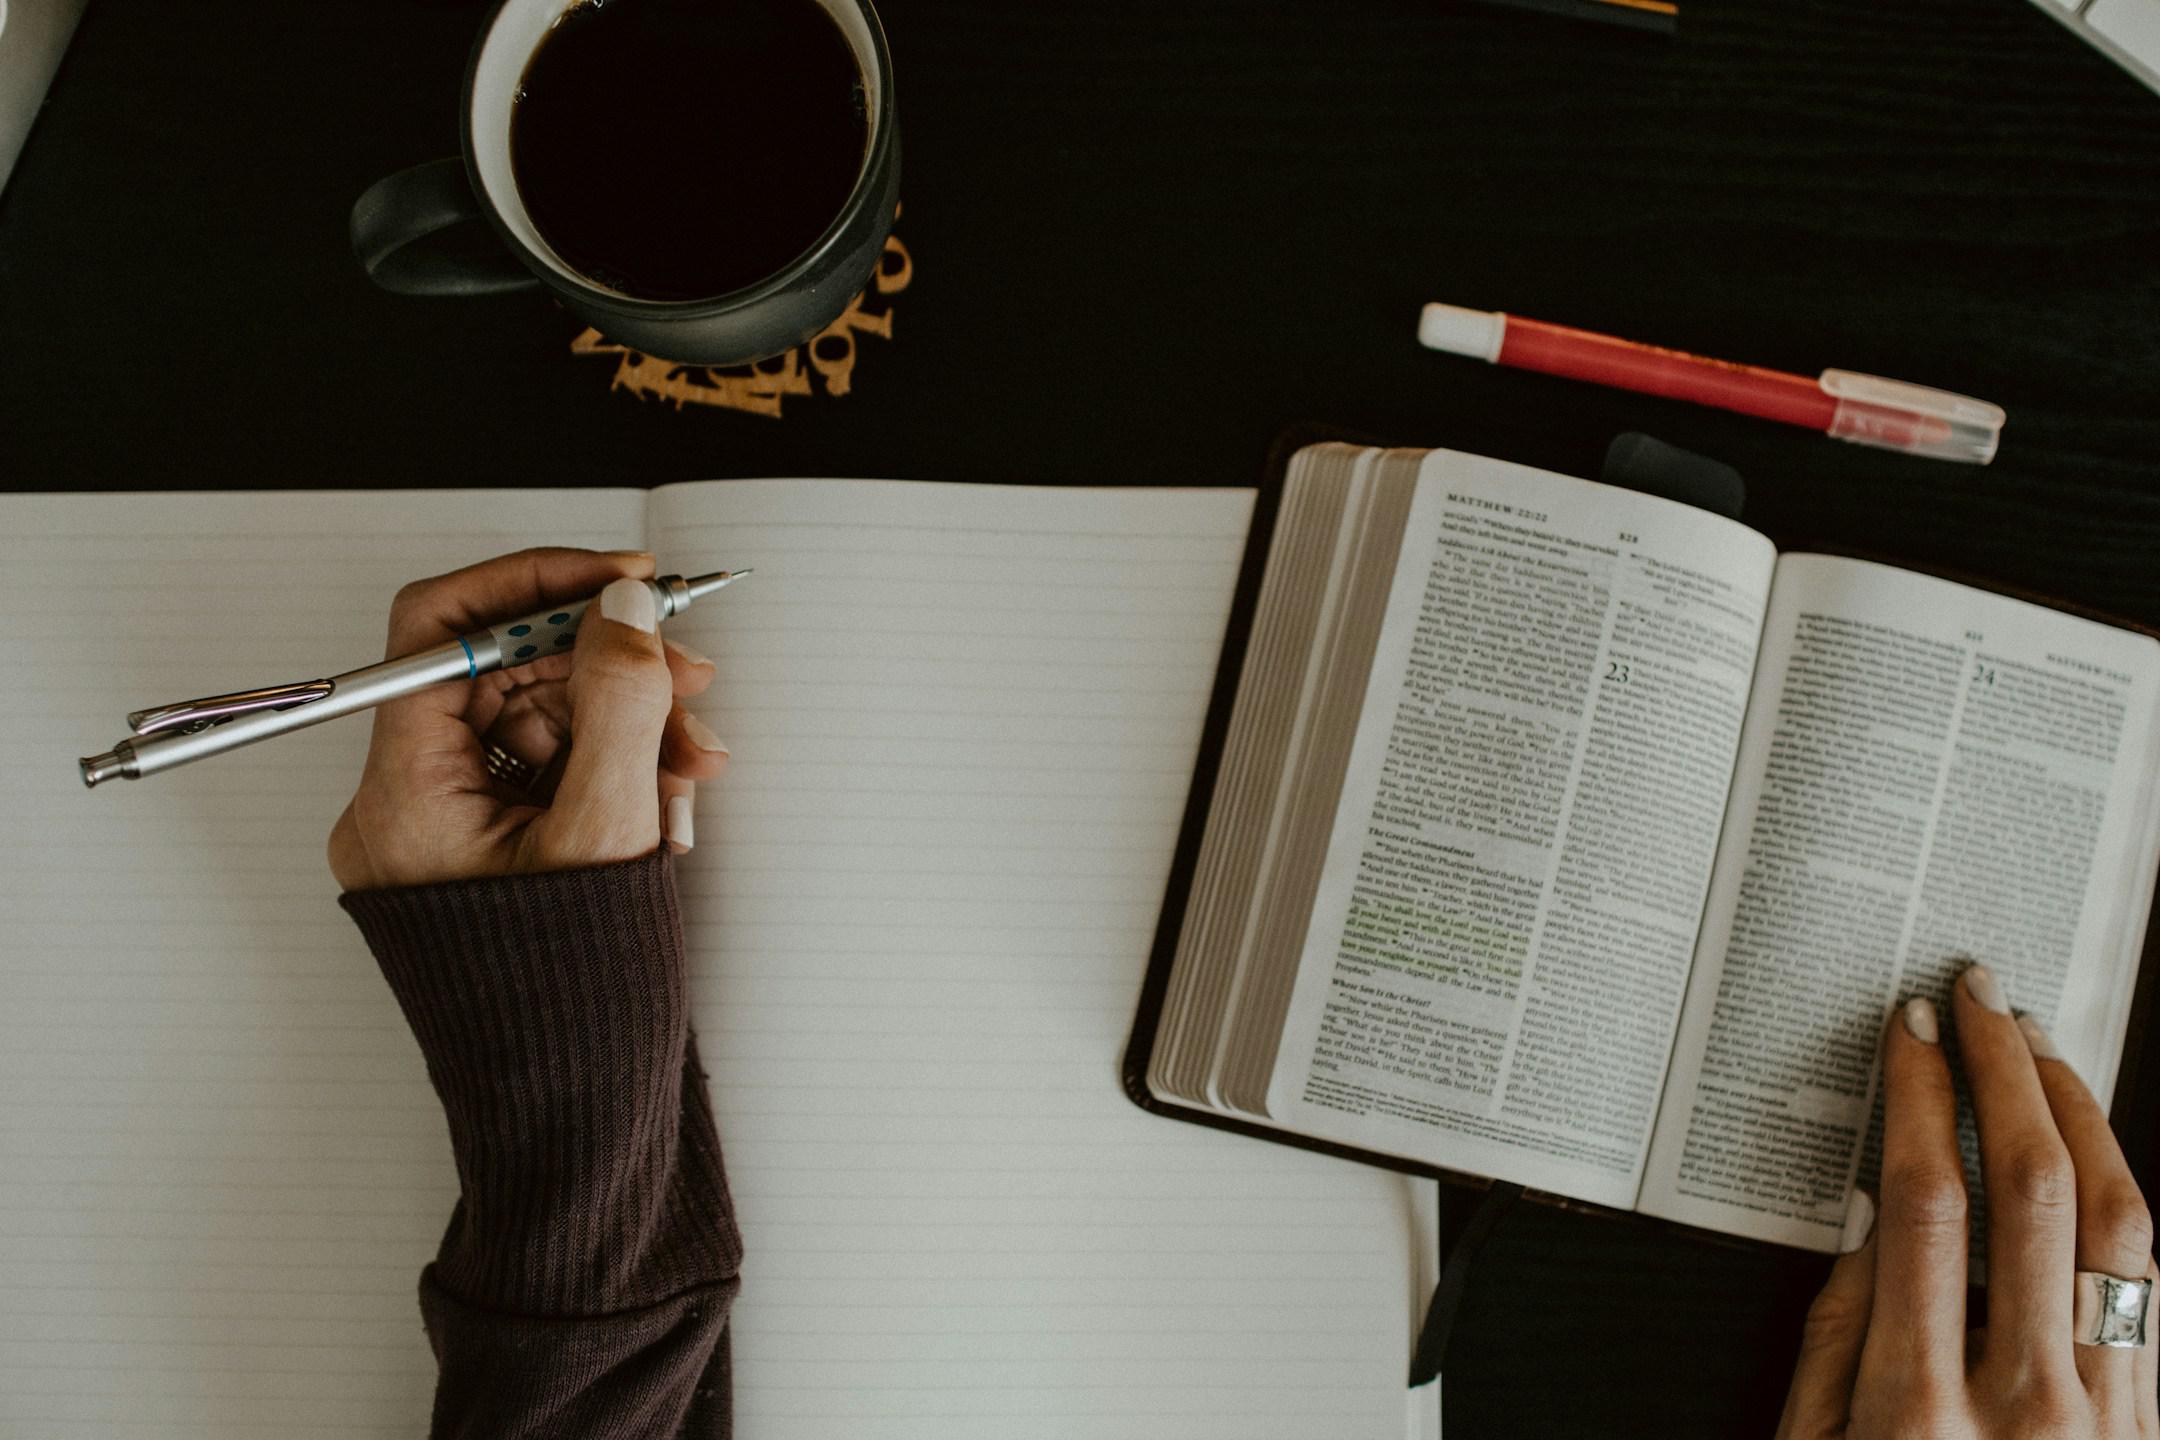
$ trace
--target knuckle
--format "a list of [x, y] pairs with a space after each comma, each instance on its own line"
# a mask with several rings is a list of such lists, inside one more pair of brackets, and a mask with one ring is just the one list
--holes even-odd
[[2003, 1158], [2002, 1173], [2011, 1197], [2031, 1208], [2043, 1211], [2067, 1211], [2075, 1205], [2076, 1176], [2067, 1152], [2059, 1143], [2036, 1139], [2017, 1145]]
[[406, 615], [423, 605], [434, 588], [435, 582], [432, 578], [407, 581], [393, 595], [390, 609], [393, 617]]
[[1900, 1434], [1916, 1437], [1932, 1437], [1948, 1435], [1962, 1407], [1947, 1385], [1937, 1380], [1928, 1379], [1914, 1381], [1906, 1394], [1905, 1412], [1910, 1428], [1901, 1430]]
[[2105, 1242], [2127, 1254], [2151, 1256], [2154, 1238], [2154, 1224], [2150, 1210], [2138, 1187], [2132, 1182], [2124, 1180], [2106, 1186], [2093, 1202], [2095, 1227]]
[[1910, 1163], [1884, 1175], [1881, 1205], [1884, 1225], [1927, 1235], [1963, 1231], [1970, 1207], [1962, 1172], [1929, 1162]]
[[2033, 1440], [2065, 1440], [2080, 1433], [2089, 1433], [2090, 1405], [2074, 1374], [2067, 1377], [2048, 1373], [2034, 1376], [2019, 1399], [2018, 1408], [2025, 1418], [2025, 1428], [2019, 1433]]
[[1909, 1366], [1891, 1375], [1863, 1360], [1859, 1382], [1852, 1393], [1850, 1434], [1897, 1436], [1901, 1440], [1942, 1440], [1972, 1434], [1971, 1425], [1963, 1423], [1967, 1407], [1962, 1393], [1955, 1393], [1942, 1381], [1913, 1372]]
[[1807, 1312], [1803, 1326], [1801, 1343], [1803, 1352], [1833, 1350], [1849, 1345], [1864, 1331], [1870, 1315], [1870, 1307], [1859, 1297], [1839, 1289], [1827, 1288], [1815, 1297]]

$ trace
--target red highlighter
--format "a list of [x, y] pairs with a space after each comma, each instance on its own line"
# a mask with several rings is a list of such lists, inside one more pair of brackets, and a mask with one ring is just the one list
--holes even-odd
[[1427, 347], [1504, 365], [1717, 407], [1821, 431], [1834, 438], [1940, 459], [1985, 465], [1995, 456], [2006, 415], [2000, 407], [1963, 395], [1843, 370], [1826, 370], [1817, 378], [1714, 359], [1509, 315], [1427, 303], [1421, 314], [1418, 339]]

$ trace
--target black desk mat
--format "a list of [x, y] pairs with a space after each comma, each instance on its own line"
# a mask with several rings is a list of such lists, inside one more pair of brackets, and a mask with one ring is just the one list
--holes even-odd
[[[1748, 478], [1752, 521], [2065, 595], [2151, 624], [2160, 610], [2160, 102], [2022, 0], [1684, 0], [1679, 35], [1663, 38], [1448, 0], [1221, 0], [1060, 4], [887, 0], [905, 140], [905, 291], [865, 299], [891, 335], [857, 332], [845, 394], [811, 371], [772, 415], [667, 391], [712, 381], [629, 365], [540, 298], [419, 302], [370, 289], [345, 249], [347, 208], [373, 178], [455, 149], [457, 85], [480, 8], [472, 3], [130, 5], [93, 3], [0, 205], [0, 487], [38, 488], [644, 484], [726, 475], [848, 474], [1075, 483], [1249, 484], [1285, 423], [1310, 419], [1592, 475], [1611, 436], [1635, 428], [1730, 462]], [[1702, 1245], [1577, 1214], [1522, 1206], [1494, 1236], [1459, 1321], [1446, 1388], [1450, 1430], [1467, 1435], [1725, 1436], [1769, 1430], [1819, 1262]], [[2000, 460], [1984, 471], [1867, 451], [1743, 418], [1456, 361], [1415, 347], [1416, 308], [1428, 298], [1500, 309], [1787, 369], [1854, 368], [1983, 396], [2011, 412]], [[1537, 1296], [1558, 1293], [1580, 1328], [1558, 1349]]]

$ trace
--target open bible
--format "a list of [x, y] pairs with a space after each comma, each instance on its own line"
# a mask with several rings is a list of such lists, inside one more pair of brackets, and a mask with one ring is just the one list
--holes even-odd
[[2160, 852], [2160, 640], [2039, 604], [1866, 560], [1778, 550], [1748, 526], [1668, 500], [1458, 453], [1326, 445], [1299, 450], [1263, 507], [1127, 1066], [1127, 1087], [1142, 1104], [1420, 1170], [1467, 1172], [1750, 1238], [1834, 1250], [1851, 1189], [1874, 1163], [1875, 1057], [1884, 1017], [1902, 996], [1941, 993], [1969, 957], [1985, 960], [2106, 1103], [2123, 1057]]

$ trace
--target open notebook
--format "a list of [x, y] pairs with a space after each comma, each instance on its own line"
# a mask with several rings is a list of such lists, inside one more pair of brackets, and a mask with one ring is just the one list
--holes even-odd
[[1155, 1122], [1121, 1096], [1116, 1070], [1148, 950], [1252, 505], [1250, 492], [1031, 489], [856, 481], [741, 481], [627, 491], [0, 497], [0, 1166], [0, 1431], [10, 1438], [421, 1435], [433, 1381], [414, 1291], [455, 1198], [444, 1129], [415, 1048], [328, 878], [321, 847], [357, 773], [368, 724], [344, 720], [150, 780], [84, 793], [73, 758], [118, 736], [122, 714], [147, 703], [347, 668], [377, 656], [388, 597], [400, 581], [534, 542], [653, 547], [666, 570], [754, 566], [757, 576], [669, 628], [720, 666], [705, 714], [734, 749], [729, 774], [700, 794], [699, 847], [681, 866], [697, 1015], [748, 1254], [734, 1338], [743, 1440], [916, 1437], [1397, 1437], [1437, 1433], [1437, 1396], [1402, 1389], [1411, 1333], [1432, 1280], [1430, 1186], [1297, 1151]]

